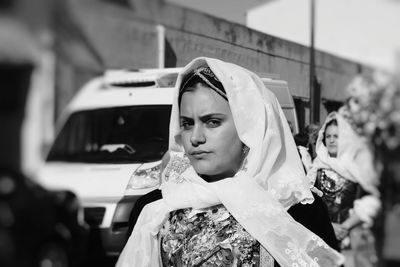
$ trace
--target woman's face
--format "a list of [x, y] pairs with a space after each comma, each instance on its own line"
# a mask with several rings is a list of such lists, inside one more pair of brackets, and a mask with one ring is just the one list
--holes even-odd
[[228, 102], [217, 93], [211, 89], [201, 84], [197, 84], [194, 88], [183, 93], [180, 106], [180, 119], [182, 143], [185, 151], [190, 161], [196, 172], [209, 182], [216, 181], [228, 177], [233, 177], [240, 167], [242, 162], [242, 143], [236, 130]]
[[325, 133], [325, 142], [328, 152], [331, 157], [335, 157], [337, 156], [338, 148], [338, 126], [336, 125], [330, 125], [326, 128]]

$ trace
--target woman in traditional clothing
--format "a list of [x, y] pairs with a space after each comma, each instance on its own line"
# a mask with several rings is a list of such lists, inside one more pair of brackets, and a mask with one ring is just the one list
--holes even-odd
[[319, 237], [297, 222], [288, 214], [287, 209], [297, 203], [310, 203], [314, 200], [287, 122], [276, 98], [271, 91], [265, 88], [260, 78], [250, 71], [233, 64], [210, 58], [197, 58], [188, 64], [179, 75], [171, 115], [169, 149], [170, 159], [162, 174], [163, 181], [161, 187], [163, 198], [145, 206], [117, 263], [118, 267], [133, 266], [272, 266], [276, 263], [282, 266], [337, 266], [343, 263], [343, 256], [330, 247]]
[[[368, 229], [371, 225], [380, 208], [378, 185], [378, 176], [371, 152], [366, 142], [354, 132], [347, 120], [340, 113], [332, 112], [327, 116], [326, 120], [319, 133], [316, 148], [317, 156], [308, 175], [313, 185], [323, 193], [322, 198], [328, 208], [329, 215], [338, 241], [346, 258], [346, 266], [371, 266], [377, 259], [371, 240], [373, 236]], [[367, 239], [363, 246], [369, 251], [359, 251], [356, 255], [350, 248], [356, 249], [361, 245], [358, 241], [363, 238]], [[365, 256], [369, 259], [360, 259]]]

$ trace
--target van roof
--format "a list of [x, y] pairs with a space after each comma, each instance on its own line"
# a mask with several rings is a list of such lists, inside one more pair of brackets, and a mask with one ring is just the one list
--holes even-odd
[[[134, 105], [141, 105], [168, 104], [172, 103], [172, 89], [175, 85], [178, 73], [183, 68], [166, 68], [164, 69], [141, 69], [133, 71], [129, 70], [107, 70], [104, 75], [91, 80], [81, 89], [68, 106], [69, 111], [104, 107]], [[262, 80], [265, 86], [273, 92], [277, 97], [282, 108], [290, 108], [294, 107], [294, 103], [285, 81], [262, 77]], [[271, 73], [269, 76], [274, 77]]]
[[262, 78], [262, 80], [265, 86], [275, 94], [282, 108], [285, 108], [294, 107], [294, 102], [290, 93], [287, 82], [282, 80], [274, 80], [270, 79]]

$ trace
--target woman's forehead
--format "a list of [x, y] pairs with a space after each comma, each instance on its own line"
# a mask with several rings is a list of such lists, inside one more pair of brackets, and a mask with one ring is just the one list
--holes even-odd
[[334, 124], [329, 125], [327, 126], [325, 131], [328, 132], [337, 132], [338, 130], [338, 126]]
[[180, 107], [181, 115], [188, 113], [196, 112], [198, 115], [216, 113], [229, 114], [231, 113], [229, 105], [227, 101], [215, 91], [208, 87], [200, 84], [199, 84], [194, 88], [190, 88], [190, 90], [186, 91], [182, 94], [182, 98]]

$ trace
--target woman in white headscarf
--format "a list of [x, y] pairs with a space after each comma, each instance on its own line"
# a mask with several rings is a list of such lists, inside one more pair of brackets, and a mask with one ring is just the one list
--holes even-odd
[[282, 266], [339, 266], [343, 261], [343, 256], [331, 248], [319, 237], [297, 222], [287, 213], [287, 209], [298, 202], [311, 203], [313, 199], [287, 122], [276, 98], [263, 84], [260, 78], [250, 71], [233, 64], [210, 58], [197, 58], [187, 65], [179, 75], [171, 114], [170, 133], [170, 160], [163, 172], [162, 194], [163, 198], [144, 207], [116, 266], [274, 266], [275, 261]]
[[[317, 157], [314, 161], [311, 169], [308, 173], [308, 177], [318, 190], [322, 192], [322, 198], [328, 208], [329, 215], [334, 228], [336, 237], [339, 242], [343, 252], [346, 256], [346, 262], [345, 266], [354, 266], [354, 260], [360, 260], [362, 254], [367, 255], [368, 259], [363, 259], [362, 263], [358, 262], [355, 266], [369, 266], [377, 260], [372, 246], [365, 253], [353, 253], [350, 249], [350, 244], [353, 249], [361, 245], [355, 240], [360, 240], [360, 234], [362, 234], [364, 239], [373, 239], [372, 235], [366, 236], [367, 230], [373, 223], [374, 218], [380, 210], [380, 204], [378, 187], [379, 177], [372, 153], [364, 139], [356, 134], [349, 123], [340, 113], [332, 112], [327, 116], [326, 120], [319, 133], [316, 146]], [[365, 243], [363, 246], [367, 247]]]

